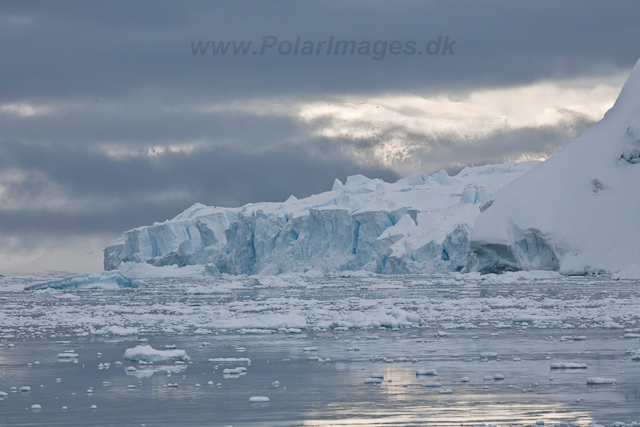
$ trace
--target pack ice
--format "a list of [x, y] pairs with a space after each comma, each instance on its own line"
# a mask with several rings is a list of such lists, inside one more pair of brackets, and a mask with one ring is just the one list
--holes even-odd
[[640, 198], [637, 193], [640, 182], [640, 61], [635, 66], [613, 107], [607, 112], [604, 118], [556, 154], [501, 190], [489, 208], [477, 218], [470, 244], [472, 252], [470, 262], [475, 271], [494, 272], [520, 270], [554, 270], [569, 274], [581, 274], [607, 271], [616, 272], [640, 261]]
[[452, 178], [443, 170], [431, 176], [418, 173], [391, 183], [358, 175], [348, 177], [345, 184], [336, 179], [332, 190], [299, 200], [292, 196], [283, 203], [256, 203], [237, 208], [210, 207], [197, 203], [171, 220], [127, 231], [117, 242], [104, 250], [104, 270], [125, 269], [128, 275], [132, 263], [159, 267], [204, 265], [203, 275], [234, 274], [279, 274], [284, 272], [364, 270], [380, 273], [402, 273], [460, 271], [466, 264], [472, 227], [483, 205], [492, 198], [495, 192], [533, 167], [536, 162], [527, 162], [466, 168]]

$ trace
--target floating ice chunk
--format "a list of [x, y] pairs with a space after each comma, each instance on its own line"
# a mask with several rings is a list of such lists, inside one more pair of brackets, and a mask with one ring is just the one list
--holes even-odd
[[29, 386], [22, 386], [20, 389], [21, 392], [29, 392], [31, 391], [31, 387]]
[[436, 369], [428, 369], [424, 368], [422, 369], [417, 369], [416, 371], [416, 375], [419, 376], [434, 376], [438, 375]]
[[100, 273], [96, 273], [74, 276], [70, 276], [60, 280], [56, 280], [38, 283], [25, 287], [25, 290], [36, 290], [49, 288], [54, 289], [100, 288], [107, 289], [134, 288], [143, 288], [147, 286], [144, 282], [133, 279], [116, 270]]
[[587, 369], [587, 365], [583, 363], [567, 362], [562, 362], [558, 363], [553, 363], [550, 365], [550, 369], [554, 370], [555, 369]]
[[592, 377], [585, 380], [588, 385], [609, 384], [615, 384], [617, 383], [616, 379], [612, 378], [596, 377]]
[[126, 350], [123, 357], [125, 360], [129, 360], [134, 362], [138, 361], [155, 362], [161, 362], [165, 363], [169, 362], [173, 362], [177, 360], [184, 361], [189, 361], [190, 359], [187, 355], [186, 351], [177, 349], [171, 350], [158, 350], [154, 349], [149, 345], [139, 345], [137, 346]]
[[465, 377], [467, 376], [463, 377], [460, 380], [461, 382], [466, 383], [470, 382], [470, 381], [469, 377]]
[[303, 351], [308, 352], [313, 352], [318, 351], [318, 348], [316, 347], [307, 347], [303, 348]]
[[438, 388], [442, 386], [442, 384], [437, 382], [429, 382], [425, 384], [424, 383], [424, 387], [431, 388]]
[[384, 375], [381, 373], [372, 373], [371, 376], [371, 378], [375, 378], [384, 379]]
[[79, 357], [78, 354], [77, 354], [73, 352], [65, 352], [57, 355], [57, 358], [60, 359], [74, 359]]
[[493, 378], [495, 380], [504, 380], [504, 378], [505, 378], [503, 374], [495, 374]]
[[207, 360], [210, 362], [215, 363], [244, 363], [251, 364], [251, 359], [247, 358], [212, 358]]
[[492, 352], [482, 352], [481, 355], [482, 358], [493, 359], [497, 358], [498, 357], [498, 353]]
[[252, 403], [265, 403], [270, 401], [269, 397], [259, 396], [252, 396], [254, 397], [250, 397], [249, 402]]
[[439, 394], [453, 394], [453, 391], [450, 389], [446, 389], [445, 390], [441, 390], [440, 389]]
[[0, 391], [0, 398], [2, 398], [7, 396], [9, 395], [5, 392]]
[[34, 404], [31, 406], [31, 410], [33, 411], [37, 411], [39, 412], [42, 408], [40, 404]]
[[377, 385], [375, 384], [380, 384], [382, 383], [382, 379], [380, 378], [375, 378], [371, 377], [365, 379], [365, 384], [372, 384]]

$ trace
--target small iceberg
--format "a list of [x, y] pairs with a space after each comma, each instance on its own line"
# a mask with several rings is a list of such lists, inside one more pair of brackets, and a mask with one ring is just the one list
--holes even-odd
[[214, 363], [244, 363], [251, 364], [251, 359], [247, 358], [211, 358], [207, 361]]
[[157, 350], [148, 345], [139, 345], [135, 347], [127, 349], [124, 354], [123, 359], [135, 362], [141, 361], [158, 363], [159, 362], [165, 363], [177, 361], [189, 361], [190, 359], [185, 350], [176, 349], [170, 350]]
[[592, 377], [586, 380], [587, 385], [592, 385], [611, 384], [615, 384], [617, 383], [616, 379], [612, 378]]
[[107, 272], [86, 274], [67, 277], [63, 279], [44, 282], [26, 286], [24, 290], [56, 289], [60, 290], [93, 288], [110, 289], [133, 288], [144, 288], [148, 286], [145, 283], [131, 278], [118, 271], [109, 271]]
[[66, 351], [63, 353], [58, 354], [57, 357], [59, 359], [77, 359], [79, 355], [72, 350], [70, 351]]
[[553, 363], [549, 366], [551, 370], [562, 369], [587, 369], [587, 365], [583, 363], [565, 362], [561, 362], [563, 363]]
[[423, 387], [430, 388], [437, 388], [442, 387], [442, 384], [437, 382], [429, 382], [425, 384], [424, 383]]

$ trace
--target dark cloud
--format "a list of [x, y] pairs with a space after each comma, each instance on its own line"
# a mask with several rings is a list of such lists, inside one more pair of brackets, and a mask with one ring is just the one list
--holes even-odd
[[195, 202], [221, 206], [239, 206], [246, 203], [260, 201], [283, 201], [292, 194], [301, 197], [329, 190], [335, 178], [345, 180], [347, 176], [359, 173], [392, 181], [399, 178], [394, 172], [377, 167], [361, 167], [336, 153], [320, 152], [308, 147], [289, 148], [285, 151], [274, 151], [256, 155], [239, 153], [225, 148], [205, 148], [192, 153], [167, 153], [156, 156], [133, 156], [118, 160], [96, 153], [51, 146], [26, 146], [18, 144], [4, 144], [0, 150], [0, 167], [14, 167], [26, 172], [38, 172], [35, 177], [28, 176], [9, 187], [5, 194], [7, 199], [29, 200], [42, 196], [44, 182], [56, 184], [74, 199], [103, 200], [117, 200], [106, 208], [96, 202], [96, 209], [87, 211], [86, 206], [74, 213], [73, 205], [66, 209], [0, 210], [0, 231], [50, 231], [55, 233], [118, 232], [140, 225], [171, 218]]
[[[618, 2], [615, 7], [600, 1], [537, 2], [533, 3], [498, 1], [487, 3], [456, 1], [391, 3], [387, 2], [220, 2], [190, 1], [177, 3], [160, 1], [70, 2], [17, 2], [3, 2], [0, 13], [30, 19], [28, 30], [1, 38], [0, 46], [4, 59], [0, 97], [4, 99], [78, 97], [112, 98], [143, 88], [175, 91], [206, 99], [293, 93], [318, 94], [351, 92], [368, 93], [373, 89], [425, 92], [437, 90], [528, 82], [544, 77], [584, 75], [602, 67], [629, 68], [640, 54], [640, 28], [636, 24], [640, 4], [634, 1]], [[360, 57], [324, 56], [250, 56], [241, 57], [192, 56], [190, 45], [191, 40], [251, 40], [260, 44], [263, 35], [273, 35], [281, 39], [294, 39], [298, 35], [311, 40], [324, 40], [331, 36], [348, 40], [414, 40], [422, 44], [439, 35], [450, 35], [456, 41], [454, 57], [389, 56], [380, 61]]]

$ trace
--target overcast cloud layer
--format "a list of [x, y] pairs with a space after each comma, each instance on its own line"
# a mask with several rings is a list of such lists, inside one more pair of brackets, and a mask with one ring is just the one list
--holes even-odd
[[[302, 197], [330, 189], [334, 179], [358, 173], [391, 181], [419, 170], [430, 174], [444, 167], [452, 173], [467, 165], [546, 158], [602, 117], [611, 106], [640, 52], [640, 3], [634, 1], [610, 3], [602, 1], [486, 2], [459, 1], [425, 2], [163, 2], [159, 1], [65, 2], [4, 1], [0, 6], [0, 189], [0, 270], [92, 270], [98, 264], [54, 266], [32, 260], [48, 253], [92, 252], [91, 260], [101, 257], [97, 248], [112, 242], [126, 229], [171, 218], [195, 202], [232, 207], [255, 201], [282, 201], [292, 194]], [[259, 54], [264, 35], [283, 41], [353, 40], [357, 43], [383, 41], [415, 42], [419, 50], [440, 36], [449, 37], [452, 55], [387, 55], [378, 61], [370, 55], [279, 55], [276, 47]], [[193, 55], [191, 41], [252, 41], [253, 46], [245, 56]]]

